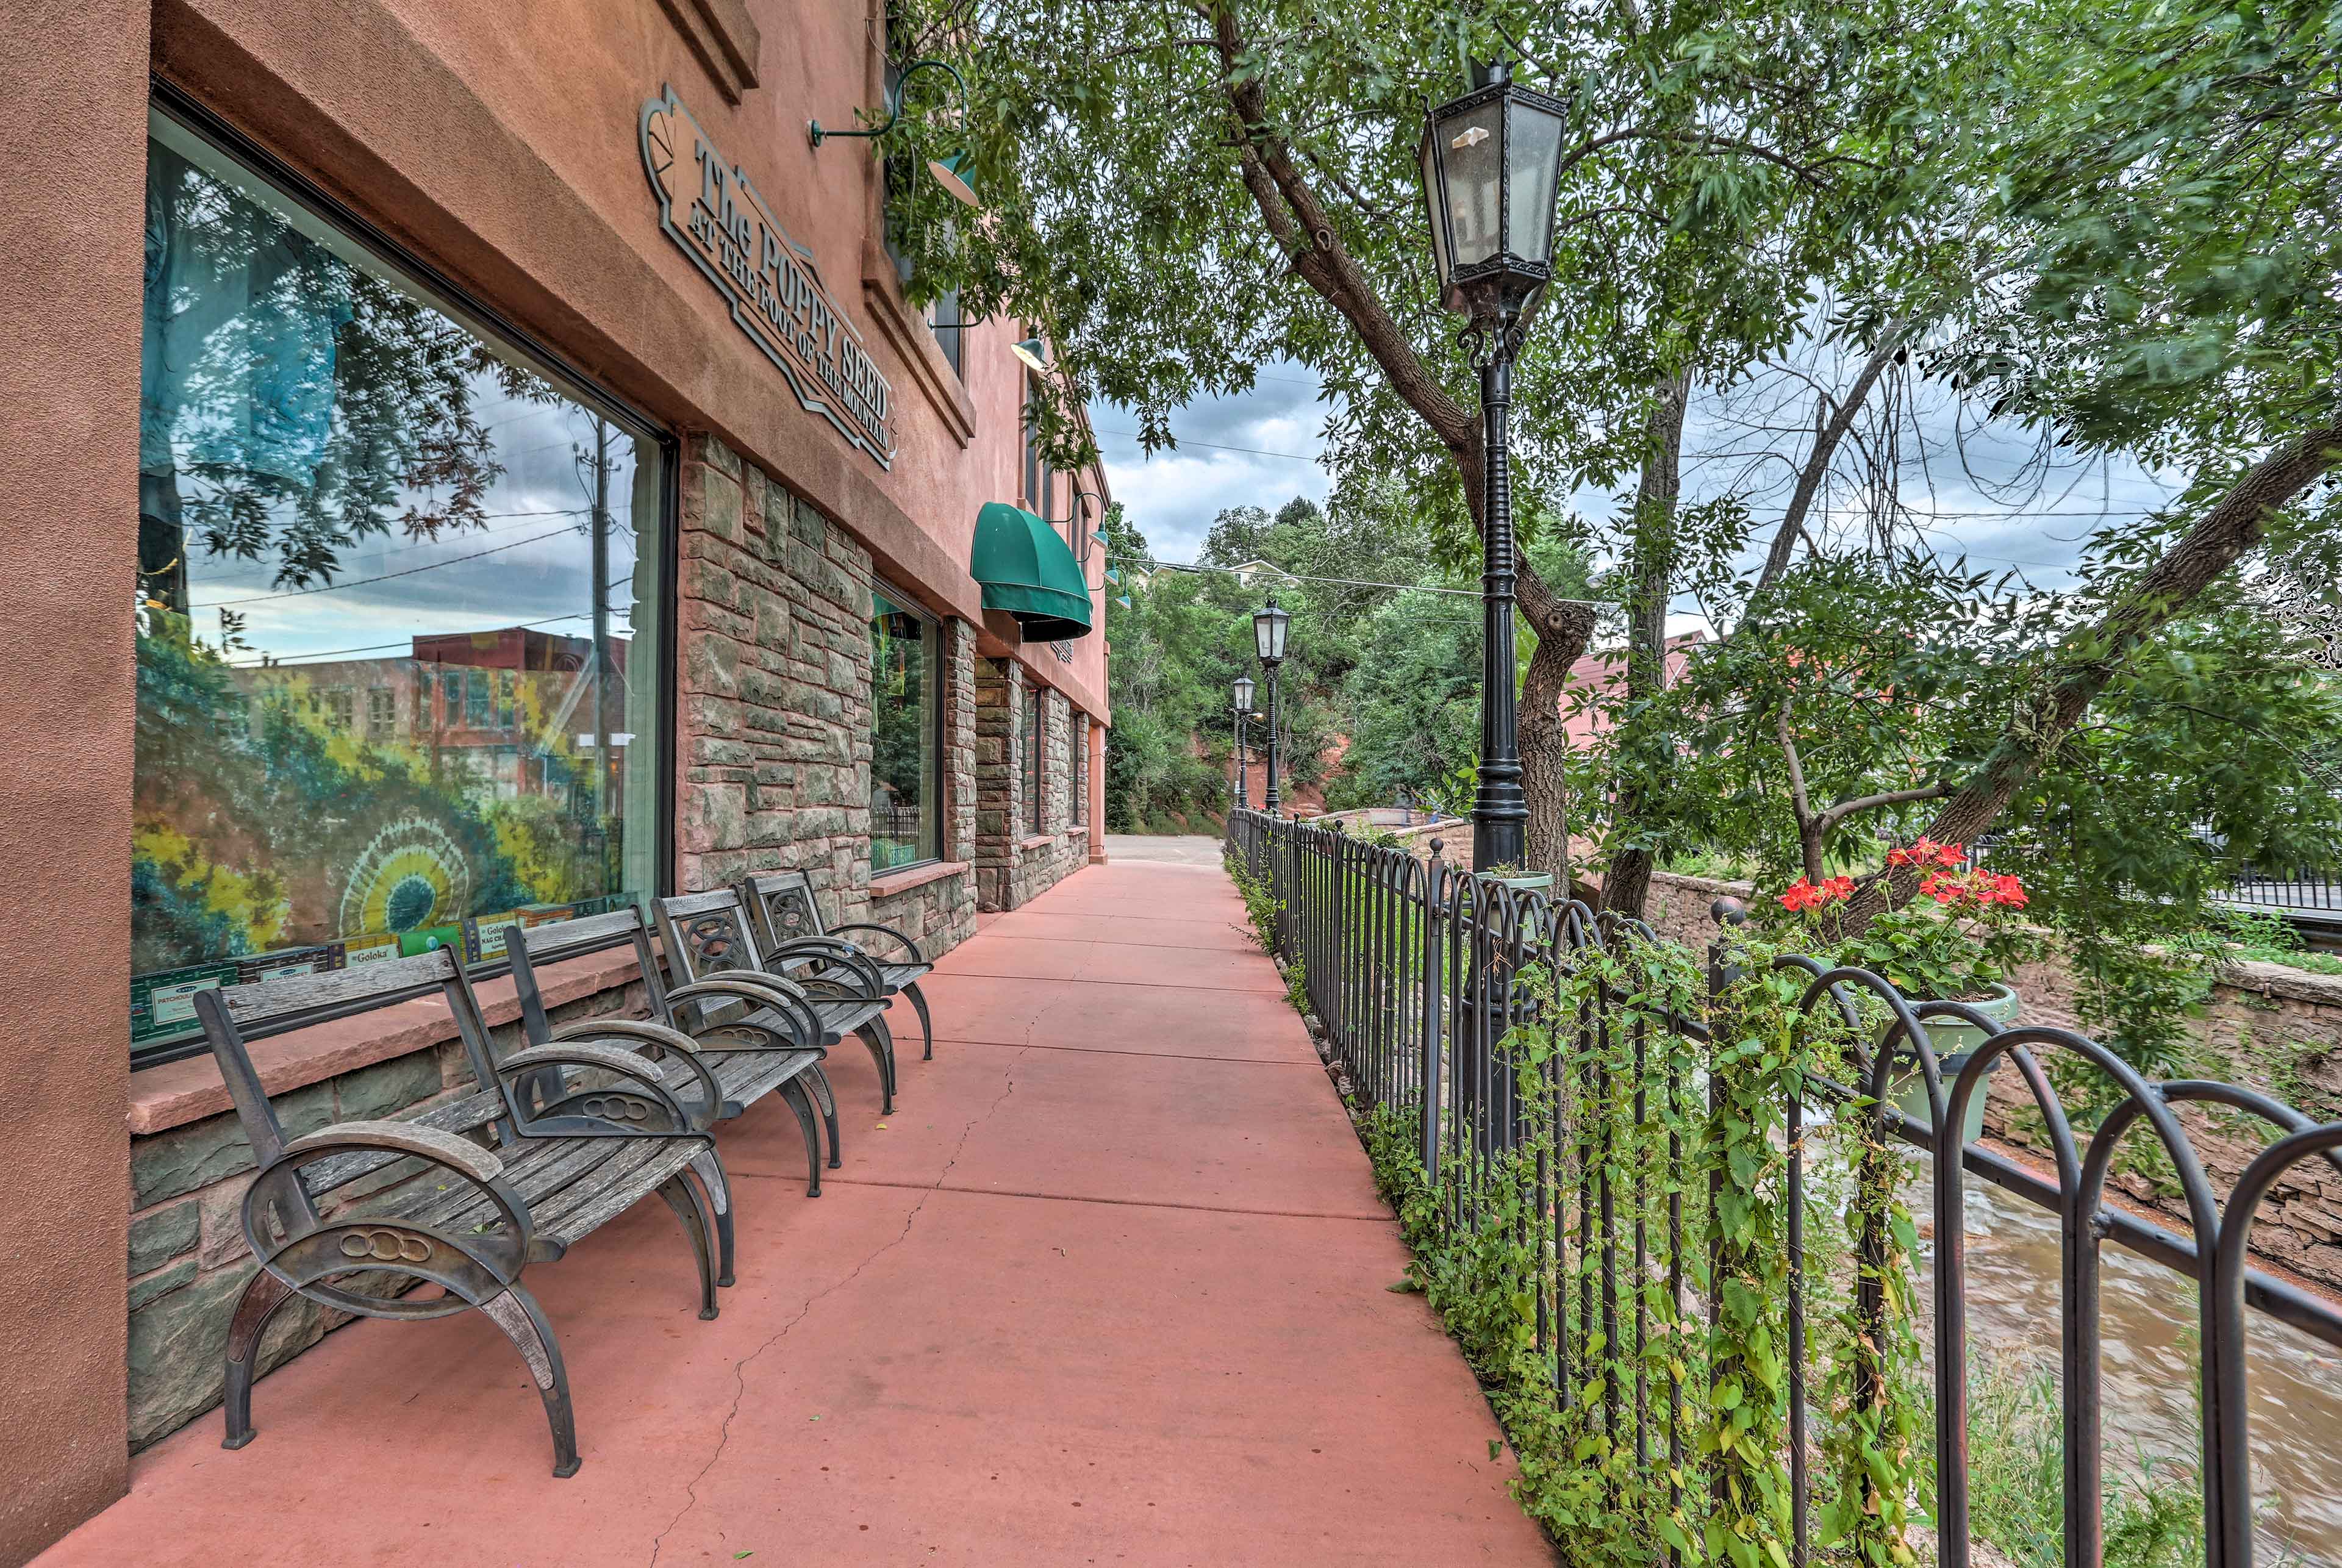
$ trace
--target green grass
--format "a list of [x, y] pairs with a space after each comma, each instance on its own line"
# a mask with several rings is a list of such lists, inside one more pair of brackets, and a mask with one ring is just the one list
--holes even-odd
[[[2062, 1422], [2056, 1385], [2047, 1372], [2020, 1368], [1978, 1346], [1973, 1349], [1969, 1383], [1970, 1498], [1972, 1533], [2025, 1568], [2058, 1568], [2062, 1562], [2063, 1494]], [[2108, 1568], [2195, 1568], [2203, 1562], [2201, 1499], [2192, 1472], [2172, 1461], [2143, 1457], [2128, 1467], [2108, 1455], [2104, 1560]]]

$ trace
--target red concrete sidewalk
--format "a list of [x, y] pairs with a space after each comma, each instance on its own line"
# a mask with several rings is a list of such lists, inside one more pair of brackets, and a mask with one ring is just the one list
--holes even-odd
[[224, 1453], [215, 1413], [134, 1462], [131, 1494], [38, 1560], [45, 1565], [271, 1563], [1198, 1565], [1549, 1563], [1554, 1557], [1504, 1490], [1512, 1465], [1487, 1457], [1497, 1431], [1469, 1374], [1416, 1295], [1388, 1293], [1405, 1255], [1336, 1099], [1222, 874], [1204, 868], [1124, 862], [1086, 870], [948, 954], [928, 988], [939, 1034], [933, 1063], [905, 1057], [897, 1114], [880, 1124], [871, 1066], [859, 1050], [835, 1053], [846, 1163], [807, 1200], [795, 1121], [775, 1105], [725, 1126], [721, 1144], [739, 1192], [739, 1274], [716, 1323], [700, 1323], [685, 1243], [663, 1206], [645, 1205], [528, 1278], [564, 1340], [585, 1465], [574, 1480], [554, 1481], [539, 1403], [511, 1347], [475, 1313], [427, 1323], [357, 1323], [257, 1385], [254, 1443]]

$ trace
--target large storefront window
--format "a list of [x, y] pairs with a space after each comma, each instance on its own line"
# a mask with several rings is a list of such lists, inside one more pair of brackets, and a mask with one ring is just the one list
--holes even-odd
[[873, 667], [870, 864], [876, 874], [941, 857], [939, 704], [938, 701], [939, 628], [935, 621], [911, 611], [882, 591], [874, 593], [871, 628]]
[[662, 452], [656, 441], [463, 324], [452, 307], [159, 108], [150, 119], [141, 424], [132, 1010], [134, 1047], [187, 1034], [195, 990], [275, 973], [349, 965], [461, 942], [474, 960], [494, 956], [505, 924], [555, 918], [657, 890]]

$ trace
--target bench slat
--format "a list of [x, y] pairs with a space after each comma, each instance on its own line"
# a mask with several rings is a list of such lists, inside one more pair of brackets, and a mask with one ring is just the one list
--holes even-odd
[[[301, 1168], [304, 1183], [315, 1198], [405, 1158], [394, 1153], [369, 1150], [353, 1152], [319, 1160]], [[458, 1134], [475, 1131], [505, 1113], [500, 1094], [481, 1092], [405, 1119], [421, 1126]]]
[[630, 938], [642, 926], [638, 910], [630, 908], [523, 929], [523, 939], [532, 959], [553, 960], [577, 949], [599, 945], [616, 945], [620, 940]]
[[219, 1001], [240, 1028], [251, 1028], [275, 1017], [341, 1007], [392, 997], [402, 992], [422, 993], [445, 984], [454, 974], [455, 950], [442, 948], [407, 957], [380, 961], [350, 968], [269, 979], [219, 989]]

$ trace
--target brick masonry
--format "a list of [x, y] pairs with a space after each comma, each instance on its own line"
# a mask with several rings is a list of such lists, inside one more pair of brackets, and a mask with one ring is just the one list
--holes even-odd
[[[1010, 661], [980, 660], [976, 683], [976, 885], [979, 907], [986, 911], [1017, 908], [1087, 862], [1087, 829], [1073, 825], [1070, 807], [1072, 708], [1061, 693], [1030, 686], [1023, 668]], [[1031, 743], [1030, 704], [1042, 704], [1043, 731], [1040, 784], [1043, 794], [1042, 833], [1031, 833], [1023, 777], [1026, 747]]]
[[[873, 888], [868, 862], [872, 559], [847, 532], [716, 440], [694, 436], [683, 453], [677, 596], [677, 868], [682, 889], [713, 888], [756, 869], [806, 869], [830, 924], [877, 921], [905, 931], [931, 960], [974, 934], [979, 886], [1006, 908], [1024, 902], [1086, 862], [1086, 831], [1070, 826], [1070, 708], [1061, 694], [1045, 690], [1048, 842], [1024, 845], [1018, 720], [1035, 696], [1020, 666], [978, 657], [975, 627], [948, 617], [942, 625], [944, 856], [961, 869], [891, 893]], [[240, 1206], [254, 1163], [231, 1113], [133, 1140], [128, 1273], [130, 1443], [141, 1449], [220, 1403], [227, 1314], [255, 1266], [240, 1236]], [[280, 1095], [276, 1108], [292, 1136], [337, 1120], [407, 1114], [469, 1091], [473, 1080], [454, 1040]], [[265, 1372], [352, 1319], [295, 1299], [276, 1314], [262, 1353]], [[641, 1008], [639, 984], [556, 1008], [555, 1020]], [[508, 1026], [498, 1048], [518, 1049]]]

